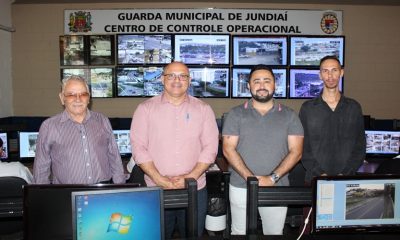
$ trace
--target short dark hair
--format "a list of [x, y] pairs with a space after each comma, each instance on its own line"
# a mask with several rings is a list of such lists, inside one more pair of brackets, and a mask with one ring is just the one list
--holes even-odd
[[261, 64], [259, 65], [255, 65], [251, 70], [249, 75], [248, 82], [250, 82], [250, 78], [251, 79], [254, 72], [260, 70], [265, 70], [271, 73], [273, 77], [274, 82], [275, 80], [275, 78], [272, 68], [266, 65]]
[[3, 141], [0, 137], [0, 148], [3, 147]]
[[324, 57], [320, 60], [320, 62], [319, 66], [321, 66], [324, 61], [329, 60], [333, 60], [337, 61], [340, 66], [341, 64], [341, 63], [337, 56], [333, 55], [328, 55]]

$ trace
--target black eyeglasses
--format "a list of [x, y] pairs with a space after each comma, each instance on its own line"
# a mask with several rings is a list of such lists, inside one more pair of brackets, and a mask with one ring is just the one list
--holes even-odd
[[190, 77], [189, 75], [185, 74], [179, 74], [171, 73], [169, 74], [164, 74], [163, 76], [169, 81], [174, 81], [177, 77], [179, 80], [180, 81], [187, 81]]

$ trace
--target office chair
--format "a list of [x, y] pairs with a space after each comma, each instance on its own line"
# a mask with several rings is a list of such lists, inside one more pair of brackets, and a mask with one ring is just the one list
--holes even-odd
[[191, 239], [197, 239], [198, 233], [198, 215], [197, 204], [198, 206], [197, 199], [197, 182], [194, 178], [185, 179], [185, 184], [186, 188], [184, 189], [168, 190], [164, 190], [164, 209], [186, 208], [187, 210], [186, 216], [187, 226], [187, 237]]
[[290, 205], [305, 206], [311, 206], [312, 202], [312, 191], [311, 187], [296, 186], [296, 187], [285, 186], [263, 187], [258, 187], [258, 179], [255, 177], [248, 177], [247, 180], [247, 199], [246, 222], [247, 229], [246, 231], [246, 235], [250, 235], [257, 236], [257, 227], [258, 207], [263, 206], [286, 206]]
[[22, 231], [23, 229], [23, 186], [28, 183], [23, 179], [18, 177], [0, 177], [0, 235], [9, 234]]

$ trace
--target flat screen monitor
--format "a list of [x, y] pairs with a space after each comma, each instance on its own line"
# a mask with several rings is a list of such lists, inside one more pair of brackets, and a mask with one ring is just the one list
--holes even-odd
[[260, 64], [273, 65], [278, 65], [278, 66], [287, 64], [287, 37], [283, 36], [253, 36], [251, 35], [247, 36], [233, 35], [233, 65], [256, 65]]
[[87, 50], [85, 47], [85, 36], [81, 35], [69, 35], [67, 36], [60, 36], [60, 65], [63, 66], [87, 65]]
[[399, 155], [400, 143], [400, 131], [392, 131], [370, 130], [365, 130], [366, 144], [366, 160], [369, 161], [382, 160], [395, 157]]
[[109, 68], [103, 67], [105, 68], [91, 68], [90, 71], [90, 78], [89, 85], [91, 93], [91, 97], [94, 98], [108, 98], [113, 97], [113, 88], [114, 70], [113, 68]]
[[121, 67], [117, 68], [116, 72], [117, 90], [117, 97], [139, 97], [154, 96], [160, 94], [163, 90], [163, 86], [161, 80], [161, 76], [163, 71], [163, 67], [159, 66], [155, 66], [151, 67]]
[[[250, 98], [251, 96], [250, 92], [247, 85], [251, 68], [232, 68], [232, 98]], [[287, 69], [274, 68], [273, 70], [275, 78], [275, 89], [274, 98], [287, 98]]]
[[336, 56], [339, 60], [343, 67], [344, 65], [344, 43], [345, 41], [344, 36], [332, 36], [328, 37], [324, 36], [291, 36], [290, 39], [290, 65], [295, 66], [319, 66], [320, 60], [324, 57], [330, 55]]
[[121, 189], [134, 188], [140, 185], [135, 183], [135, 184], [106, 184], [84, 185], [44, 184], [35, 184], [27, 185], [24, 189], [23, 217], [24, 223], [24, 239], [29, 240], [38, 240], [73, 239], [71, 193], [75, 191], [103, 190], [110, 189]]
[[73, 75], [78, 76], [80, 76], [87, 80], [87, 81], [89, 85], [90, 75], [90, 70], [87, 68], [81, 68], [77, 67], [79, 68], [65, 68], [61, 69], [61, 80], [65, 78], [69, 77]]
[[347, 176], [335, 176], [317, 177], [313, 183], [313, 232], [320, 233], [326, 233], [330, 232], [345, 233], [377, 232], [396, 231], [400, 231], [400, 175], [371, 175]]
[[164, 220], [163, 215], [164, 211], [163, 204], [163, 192], [161, 188], [155, 187], [141, 188], [119, 189], [72, 192], [73, 239], [78, 240], [94, 239], [99, 240], [134, 239], [162, 240], [164, 238], [163, 234], [164, 230]]
[[229, 56], [230, 39], [230, 35], [175, 35], [175, 43], [174, 60], [183, 62], [186, 64], [229, 64], [230, 54]]
[[118, 60], [118, 64], [166, 64], [172, 62], [172, 35], [165, 34], [163, 35], [134, 35], [131, 34], [127, 35], [117, 35], [118, 49], [117, 47]]
[[90, 35], [89, 38], [90, 49], [89, 54], [89, 64], [92, 65], [114, 65], [115, 61], [115, 50], [114, 52], [115, 46], [115, 39], [114, 35]]
[[7, 133], [5, 132], [0, 132], [0, 138], [2, 142], [2, 146], [0, 146], [1, 149], [2, 147], [2, 152], [0, 154], [0, 159], [7, 159], [8, 157], [8, 153], [9, 155], [8, 151], [9, 147], [8, 149], [8, 140]]
[[[323, 83], [319, 76], [320, 70], [318, 69], [290, 69], [289, 83], [290, 89], [289, 98], [295, 98], [299, 99], [304, 98], [302, 99], [313, 98], [319, 96], [323, 88]], [[343, 78], [341, 78], [339, 82], [339, 90], [343, 93]]]
[[230, 72], [228, 67], [221, 68], [211, 67], [189, 67], [189, 70], [191, 78], [191, 82], [188, 90], [190, 95], [197, 97], [208, 97], [219, 98], [217, 97], [224, 98], [229, 97], [229, 74]]
[[37, 132], [19, 132], [19, 157], [22, 158], [33, 158], [35, 157], [36, 147], [36, 143], [39, 133]]
[[113, 132], [118, 148], [120, 153], [122, 157], [127, 157], [131, 156], [132, 153], [130, 141], [130, 130], [113, 130]]

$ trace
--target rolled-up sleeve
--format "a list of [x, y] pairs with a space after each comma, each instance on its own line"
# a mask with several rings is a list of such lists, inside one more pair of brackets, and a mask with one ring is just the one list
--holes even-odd
[[133, 151], [133, 156], [136, 163], [139, 164], [152, 161], [151, 157], [148, 151], [149, 135], [148, 131], [149, 127], [149, 122], [148, 111], [144, 105], [140, 104], [137, 108], [133, 115], [130, 132], [131, 144]]

